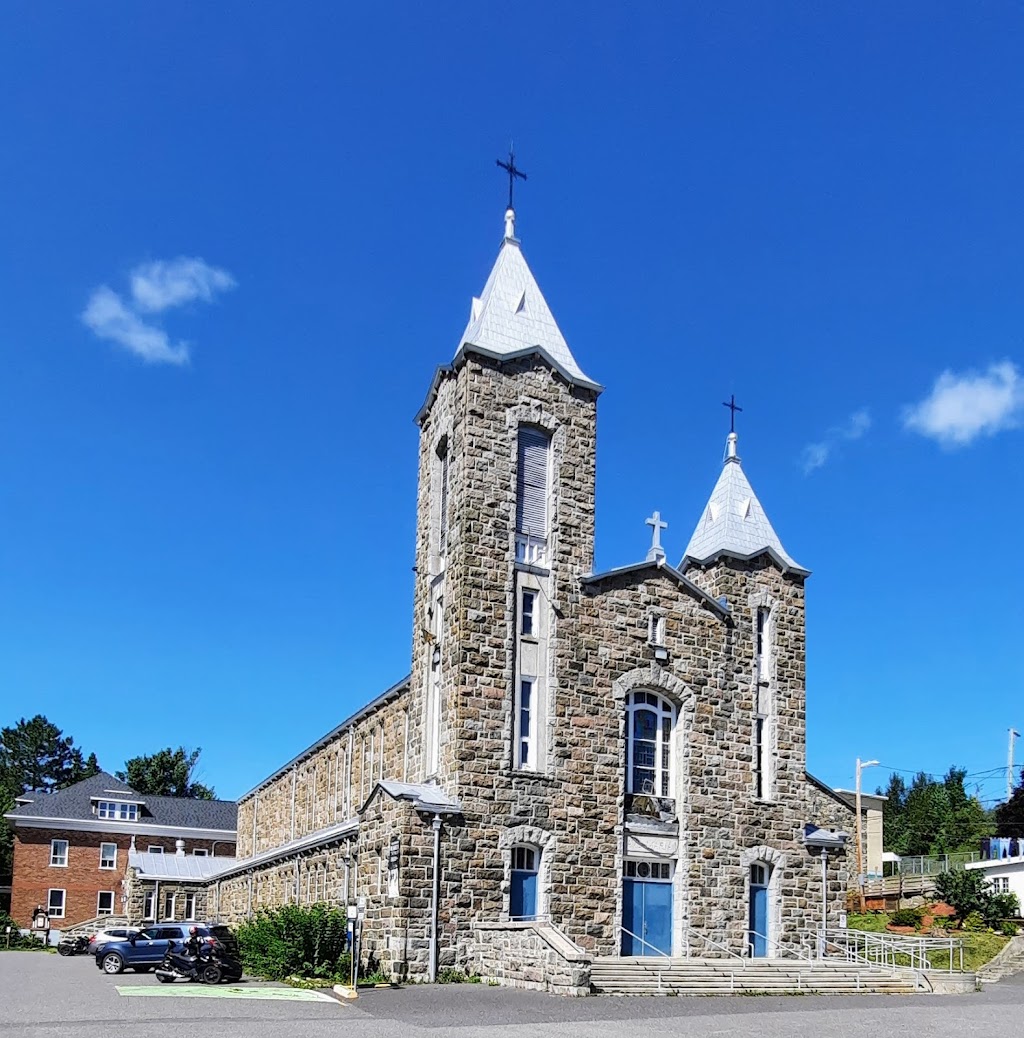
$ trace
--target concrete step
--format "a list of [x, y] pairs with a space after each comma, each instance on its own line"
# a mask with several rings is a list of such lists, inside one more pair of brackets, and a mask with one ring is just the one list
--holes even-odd
[[780, 960], [741, 961], [697, 959], [610, 958], [594, 960], [591, 969], [591, 985], [594, 992], [610, 994], [673, 994], [688, 995], [765, 992], [778, 993], [820, 992], [837, 993], [875, 992], [882, 993], [910, 993], [917, 989], [914, 976], [900, 971], [858, 966], [847, 962]]

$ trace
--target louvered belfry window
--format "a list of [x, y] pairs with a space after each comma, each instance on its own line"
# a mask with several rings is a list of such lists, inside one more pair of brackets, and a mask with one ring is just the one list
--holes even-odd
[[440, 446], [438, 461], [439, 471], [438, 528], [437, 534], [438, 552], [441, 556], [447, 553], [448, 542], [448, 506], [449, 484], [449, 457], [447, 441]]
[[520, 427], [518, 441], [516, 530], [544, 542], [547, 538], [548, 484], [550, 437], [538, 428]]

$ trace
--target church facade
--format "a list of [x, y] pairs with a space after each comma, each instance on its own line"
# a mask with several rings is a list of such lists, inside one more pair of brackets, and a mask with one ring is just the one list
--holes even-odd
[[430, 979], [448, 965], [506, 982], [584, 991], [588, 961], [601, 956], [775, 956], [806, 943], [815, 926], [838, 925], [848, 880], [843, 844], [854, 818], [847, 804], [805, 773], [805, 570], [787, 554], [743, 471], [735, 432], [729, 435], [722, 469], [683, 558], [673, 566], [660, 546], [660, 516], [652, 516], [653, 543], [644, 560], [605, 572], [594, 572], [596, 424], [600, 385], [584, 374], [562, 335], [522, 253], [510, 209], [499, 254], [451, 362], [438, 368], [417, 419], [420, 431], [415, 584], [410, 675], [255, 787], [238, 803], [238, 860], [211, 882], [210, 902], [219, 918], [236, 923], [261, 908], [290, 902], [360, 904], [364, 914], [361, 954], [399, 977]]

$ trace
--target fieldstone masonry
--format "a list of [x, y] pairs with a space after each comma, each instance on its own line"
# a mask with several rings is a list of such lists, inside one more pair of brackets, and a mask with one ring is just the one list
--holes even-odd
[[[453, 365], [439, 369], [421, 415], [411, 675], [242, 798], [238, 814], [238, 862], [210, 886], [210, 903], [221, 918], [235, 923], [263, 907], [293, 902], [366, 903], [362, 957], [404, 978], [428, 979], [434, 941], [437, 967], [450, 965], [516, 984], [578, 993], [586, 989], [588, 959], [621, 953], [626, 862], [667, 863], [672, 878], [671, 951], [679, 956], [749, 952], [750, 866], [761, 862], [769, 870], [771, 948], [802, 942], [821, 917], [821, 859], [802, 842], [806, 826], [851, 830], [850, 808], [806, 776], [804, 571], [787, 566], [771, 551], [729, 552], [674, 568], [661, 557], [600, 575], [593, 572], [597, 386], [580, 377], [552, 320], [544, 341], [516, 340], [516, 315], [547, 312], [532, 274], [503, 286], [504, 270], [527, 270], [503, 257], [478, 308], [516, 304], [495, 317], [506, 336], [483, 347], [464, 342]], [[673, 710], [669, 796], [628, 790], [627, 707], [631, 693], [653, 692]], [[517, 442], [523, 426], [550, 436], [547, 543], [543, 559], [517, 562]], [[535, 765], [521, 768], [516, 743], [519, 594], [526, 585], [537, 591], [537, 637], [546, 664], [529, 707], [539, 722]], [[512, 856], [516, 846], [531, 846], [539, 857], [535, 920], [511, 920]], [[824, 886], [830, 923], [837, 923], [848, 875], [844, 857], [832, 854]], [[755, 715], [765, 716], [767, 788], [755, 795]], [[772, 618], [770, 673], [754, 659], [758, 608]], [[438, 882], [436, 936], [432, 914], [435, 874]]]

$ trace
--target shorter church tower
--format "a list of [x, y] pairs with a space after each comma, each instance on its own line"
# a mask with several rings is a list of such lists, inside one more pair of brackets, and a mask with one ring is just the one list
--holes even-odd
[[797, 792], [805, 783], [805, 623], [804, 582], [810, 571], [797, 564], [785, 549], [742, 468], [735, 430], [728, 434], [722, 471], [691, 537], [679, 567], [686, 576], [716, 599], [724, 600], [734, 618], [737, 677], [745, 676], [751, 702], [751, 783], [756, 799], [771, 802]]

